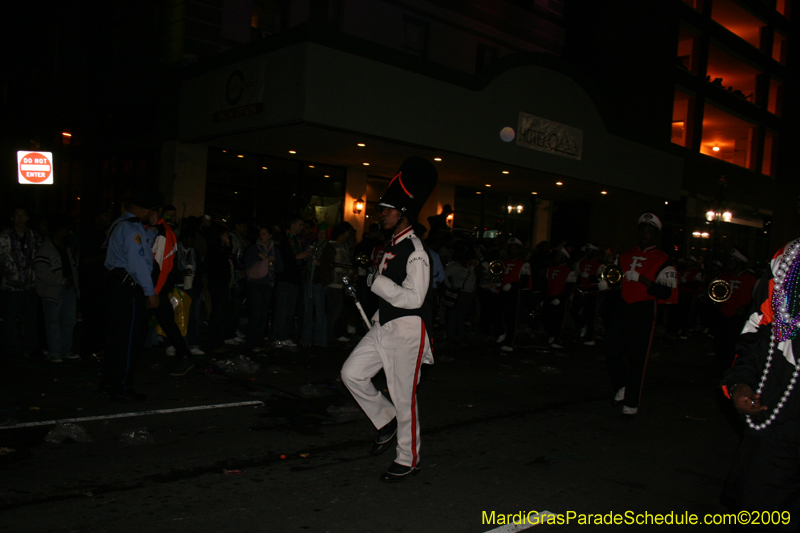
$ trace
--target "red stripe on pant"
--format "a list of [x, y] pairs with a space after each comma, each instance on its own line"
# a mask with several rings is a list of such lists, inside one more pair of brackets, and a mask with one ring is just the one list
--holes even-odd
[[417, 386], [419, 379], [419, 375], [424, 347], [426, 333], [424, 321], [421, 321], [421, 332], [420, 345], [414, 375], [414, 382], [412, 392], [411, 415], [412, 415], [411, 424], [412, 440], [411, 444], [412, 456], [412, 467], [416, 467], [418, 462], [417, 447], [417, 417], [416, 396]]

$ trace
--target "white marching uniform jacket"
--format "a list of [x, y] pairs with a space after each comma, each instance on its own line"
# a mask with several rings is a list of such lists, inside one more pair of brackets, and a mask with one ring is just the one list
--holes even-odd
[[[421, 364], [433, 364], [429, 330], [432, 320], [430, 301], [431, 260], [421, 241], [410, 227], [393, 237], [385, 252], [371, 287], [372, 292], [379, 296], [379, 309], [372, 318], [373, 326], [356, 347], [342, 368], [342, 380], [378, 430], [396, 417], [398, 425], [396, 463], [415, 467], [419, 464], [420, 432], [416, 391], [420, 376]], [[371, 379], [382, 367], [384, 370], [392, 403], [373, 386]]]

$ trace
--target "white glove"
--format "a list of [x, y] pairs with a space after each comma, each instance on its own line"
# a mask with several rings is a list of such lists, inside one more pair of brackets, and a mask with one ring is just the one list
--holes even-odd
[[598, 291], [601, 291], [608, 290], [609, 287], [607, 282], [603, 280], [601, 280], [597, 285]]
[[560, 299], [555, 299], [551, 301], [551, 303], [552, 305], [557, 306], [560, 304]]
[[632, 282], [636, 282], [639, 281], [640, 276], [638, 272], [633, 270], [630, 270], [626, 272], [625, 271], [624, 275], [627, 280]]
[[512, 287], [510, 283], [508, 283], [504, 285], [502, 289], [505, 293], [506, 292], [510, 291], [511, 287]]
[[376, 270], [374, 271], [369, 273], [367, 277], [367, 287], [371, 287], [373, 283], [376, 276], [380, 275], [378, 271]]

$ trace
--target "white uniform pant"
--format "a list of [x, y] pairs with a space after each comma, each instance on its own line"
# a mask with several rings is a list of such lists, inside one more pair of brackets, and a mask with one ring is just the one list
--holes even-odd
[[[398, 426], [396, 452], [396, 462], [401, 465], [415, 467], [419, 465], [420, 431], [416, 393], [422, 363], [433, 363], [429, 339], [422, 319], [413, 315], [393, 320], [382, 326], [376, 323], [359, 343], [344, 364], [341, 372], [342, 380], [376, 428], [380, 429], [396, 417]], [[388, 389], [394, 405], [376, 389], [370, 379], [384, 368]]]

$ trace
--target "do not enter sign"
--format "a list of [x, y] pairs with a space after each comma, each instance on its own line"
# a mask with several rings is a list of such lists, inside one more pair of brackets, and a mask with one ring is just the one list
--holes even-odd
[[42, 152], [18, 151], [18, 180], [20, 184], [53, 184], [52, 157], [52, 152]]

